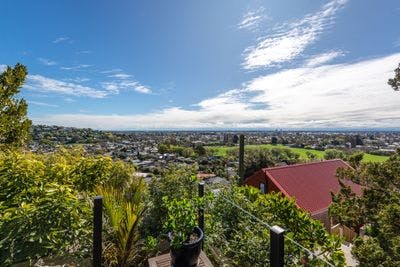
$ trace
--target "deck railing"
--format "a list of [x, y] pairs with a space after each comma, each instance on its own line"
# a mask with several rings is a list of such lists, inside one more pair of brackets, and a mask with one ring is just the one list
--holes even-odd
[[[313, 266], [334, 266], [316, 253], [310, 250], [295, 240], [285, 235], [285, 229], [277, 225], [272, 225], [260, 218], [259, 218], [230, 199], [223, 196], [220, 196], [225, 202], [250, 218], [252, 222], [257, 224], [257, 228], [264, 227], [269, 231], [269, 253], [269, 257], [260, 262], [258, 266], [267, 266], [267, 264], [272, 267], [281, 267], [285, 266], [285, 262], [293, 262], [293, 258], [298, 262], [304, 261], [304, 266], [313, 263]], [[93, 214], [94, 214], [93, 223], [93, 267], [100, 267], [102, 260], [102, 197], [97, 195], [94, 199]], [[204, 233], [204, 241], [207, 242], [207, 230], [205, 227], [205, 211], [203, 207], [198, 210], [198, 224]], [[205, 192], [205, 183], [201, 181], [198, 185], [198, 193], [199, 197], [203, 197]], [[285, 245], [288, 241], [296, 247], [296, 250], [287, 251], [285, 254]], [[320, 262], [320, 264], [315, 263]]]

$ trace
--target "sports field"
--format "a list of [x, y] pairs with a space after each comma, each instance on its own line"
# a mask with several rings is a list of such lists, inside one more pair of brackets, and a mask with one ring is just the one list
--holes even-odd
[[[285, 148], [289, 149], [298, 154], [299, 154], [301, 159], [306, 160], [307, 158], [306, 151], [310, 152], [316, 155], [316, 158], [321, 159], [323, 159], [324, 153], [324, 151], [315, 150], [313, 149], [297, 148], [293, 148], [286, 146], [282, 145], [278, 145], [264, 144], [262, 145], [247, 145], [246, 148], [258, 148], [256, 147], [265, 148], [272, 148], [276, 147], [281, 148]], [[232, 150], [238, 147], [220, 146], [211, 146], [213, 147], [208, 147], [206, 148], [214, 152], [212, 153], [217, 156], [225, 156], [228, 150]], [[381, 156], [365, 153], [363, 159], [364, 162], [381, 162], [387, 159], [389, 157], [385, 156]]]

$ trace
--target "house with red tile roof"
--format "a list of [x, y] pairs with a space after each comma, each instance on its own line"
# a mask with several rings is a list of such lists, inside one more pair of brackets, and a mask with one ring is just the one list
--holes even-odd
[[[315, 219], [319, 220], [324, 223], [326, 229], [330, 230], [331, 226], [331, 221], [328, 215], [328, 208], [331, 203], [331, 192], [336, 193], [341, 189], [336, 174], [337, 168], [351, 168], [347, 163], [339, 159], [308, 163], [268, 168], [263, 168], [245, 179], [245, 184], [259, 188], [261, 192], [267, 193], [272, 191], [277, 192], [281, 192], [284, 196], [295, 199], [297, 206], [310, 214]], [[349, 180], [345, 180], [344, 184], [348, 185], [358, 195], [362, 195], [362, 186], [355, 183]]]

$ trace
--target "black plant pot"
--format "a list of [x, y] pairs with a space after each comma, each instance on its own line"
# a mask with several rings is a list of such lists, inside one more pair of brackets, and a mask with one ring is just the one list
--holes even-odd
[[[198, 258], [200, 254], [202, 245], [203, 237], [203, 231], [199, 227], [195, 227], [193, 231], [198, 236], [198, 240], [193, 243], [183, 243], [181, 247], [177, 249], [171, 247], [170, 251], [171, 259], [171, 267], [193, 267], [197, 266], [198, 262]], [[168, 233], [168, 237], [170, 241], [173, 233]]]

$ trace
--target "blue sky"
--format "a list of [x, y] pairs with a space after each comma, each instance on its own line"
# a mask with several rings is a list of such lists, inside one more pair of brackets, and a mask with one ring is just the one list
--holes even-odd
[[371, 128], [400, 127], [400, 94], [391, 90], [385, 81], [393, 75], [393, 70], [400, 61], [400, 31], [397, 26], [400, 15], [400, 2], [363, 0], [299, 1], [107, 1], [21, 1], [3, 0], [0, 21], [0, 68], [20, 62], [28, 66], [29, 74], [21, 95], [29, 102], [29, 117], [37, 124], [50, 124], [101, 129], [156, 129], [303, 128]]

